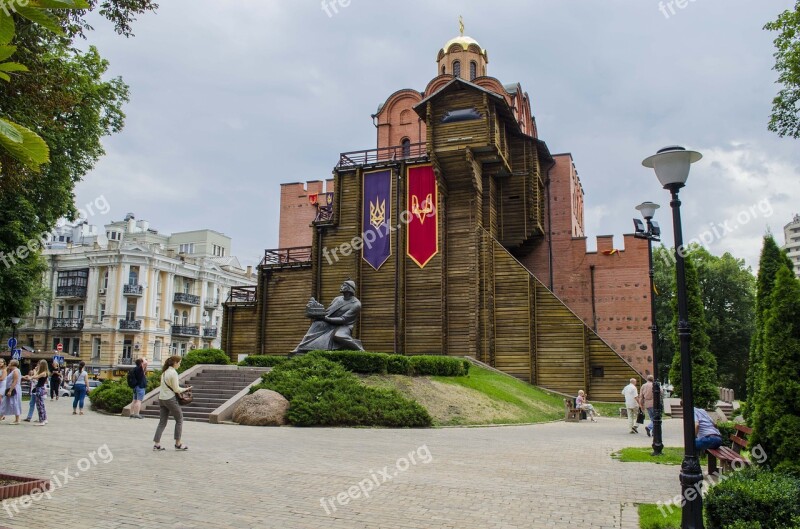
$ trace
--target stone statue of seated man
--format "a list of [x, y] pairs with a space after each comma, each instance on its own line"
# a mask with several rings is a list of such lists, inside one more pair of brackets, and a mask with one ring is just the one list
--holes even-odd
[[307, 307], [307, 316], [315, 320], [298, 346], [291, 352], [290, 356], [306, 353], [313, 350], [334, 350], [338, 349], [353, 350], [364, 350], [361, 342], [352, 337], [352, 328], [357, 319], [361, 309], [361, 303], [355, 296], [356, 286], [354, 281], [346, 280], [339, 289], [342, 295], [335, 298], [327, 309], [323, 312], [320, 305], [312, 298]]

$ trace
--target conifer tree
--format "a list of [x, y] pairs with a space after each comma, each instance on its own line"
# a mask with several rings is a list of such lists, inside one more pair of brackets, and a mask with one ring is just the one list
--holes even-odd
[[755, 411], [751, 442], [753, 446], [760, 444], [767, 455], [768, 464], [773, 468], [800, 473], [800, 377], [800, 283], [789, 268], [783, 266], [777, 273], [771, 296], [771, 308], [767, 311], [763, 339], [763, 359], [761, 388], [756, 400], [751, 401]]
[[792, 270], [792, 264], [788, 257], [778, 246], [771, 234], [767, 234], [764, 238], [759, 264], [757, 283], [755, 318], [755, 330], [751, 341], [747, 382], [747, 404], [743, 410], [745, 419], [752, 424], [754, 419], [755, 406], [751, 405], [759, 398], [760, 387], [762, 378], [763, 343], [766, 320], [766, 313], [771, 307], [771, 296], [778, 271], [785, 266]]
[[[688, 254], [685, 258], [685, 274], [687, 297], [688, 315], [690, 327], [690, 351], [692, 366], [692, 382], [694, 405], [699, 408], [712, 408], [716, 403], [719, 397], [716, 359], [709, 349], [710, 341], [707, 332], [704, 310], [697, 269], [691, 258]], [[681, 365], [680, 344], [678, 330], [677, 296], [673, 303], [674, 316], [673, 321], [674, 332], [672, 337], [675, 351], [670, 372], [670, 377], [676, 394], [681, 395]]]

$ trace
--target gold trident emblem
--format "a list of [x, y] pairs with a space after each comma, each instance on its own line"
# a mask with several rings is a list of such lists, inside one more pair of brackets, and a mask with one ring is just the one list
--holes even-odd
[[432, 193], [429, 193], [424, 201], [420, 207], [419, 199], [417, 195], [412, 195], [412, 213], [417, 216], [421, 224], [424, 224], [424, 221], [428, 214], [433, 213], [433, 204], [432, 206], [433, 198]]
[[376, 196], [376, 202], [374, 203], [370, 200], [370, 223], [375, 229], [379, 229], [381, 225], [385, 224], [385, 211], [386, 213], [385, 199], [379, 203], [380, 198]]

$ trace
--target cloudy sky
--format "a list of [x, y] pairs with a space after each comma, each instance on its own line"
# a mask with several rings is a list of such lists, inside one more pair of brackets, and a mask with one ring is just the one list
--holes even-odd
[[490, 2], [349, 0], [324, 10], [318, 0], [163, 0], [157, 14], [142, 17], [134, 27], [136, 37], [128, 39], [115, 35], [108, 24], [98, 20], [89, 39], [111, 63], [111, 75], [121, 75], [132, 88], [125, 131], [105, 140], [107, 155], [76, 189], [78, 208], [104, 195], [111, 208], [107, 215], [90, 218], [94, 225], [122, 219], [129, 210], [164, 233], [210, 227], [233, 237], [233, 251], [244, 264], [257, 264], [264, 249], [277, 247], [279, 183], [328, 178], [340, 152], [375, 147], [375, 132], [370, 115], [395, 89], [423, 89], [436, 72], [436, 54], [444, 43], [458, 33], [457, 15], [463, 15], [467, 33], [489, 51], [489, 74], [504, 83], [519, 82], [529, 94], [541, 137], [553, 153], [572, 152], [584, 186], [589, 246], [595, 235], [614, 234], [617, 247], [622, 245], [621, 233], [630, 233], [636, 205], [648, 199], [663, 205], [656, 218], [670, 232], [668, 194], [640, 161], [664, 145], [680, 144], [704, 153], [682, 193], [685, 240], [705, 236], [713, 253], [729, 251], [756, 267], [761, 236], [769, 229], [783, 242], [783, 227], [800, 208], [800, 140], [781, 139], [765, 129], [775, 91], [772, 39], [761, 27], [794, 1], [689, 0], [684, 8], [660, 9], [658, 0], [505, 1]]

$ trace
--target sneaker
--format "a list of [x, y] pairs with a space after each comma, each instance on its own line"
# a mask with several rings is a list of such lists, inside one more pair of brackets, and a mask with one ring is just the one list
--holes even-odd
[[634, 429], [631, 429], [629, 433], [632, 434], [636, 434], [639, 432]]
[[31, 418], [26, 418], [25, 417], [24, 422], [31, 422]]
[[137, 419], [143, 419], [143, 416], [137, 414], [135, 417]]
[[47, 424], [47, 422], [46, 420], [42, 422], [38, 422], [37, 424], [34, 424], [34, 426], [43, 426]]
[[175, 445], [175, 449], [178, 451], [184, 451], [188, 450], [188, 446], [184, 444], [180, 444], [182, 445]]
[[647, 428], [645, 430], [648, 437], [651, 437], [651, 429]]
[[165, 451], [165, 448], [159, 445], [154, 445], [153, 448], [154, 451]]

